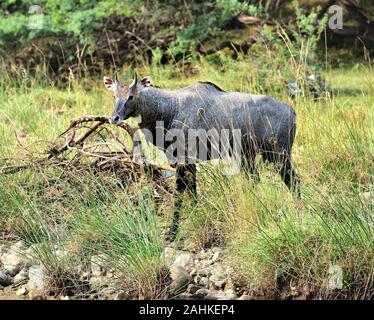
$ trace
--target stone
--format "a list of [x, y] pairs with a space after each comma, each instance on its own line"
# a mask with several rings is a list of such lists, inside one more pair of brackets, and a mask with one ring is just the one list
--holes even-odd
[[227, 266], [225, 270], [225, 273], [229, 275], [234, 275], [235, 273], [235, 271], [233, 267], [229, 266]]
[[42, 268], [43, 267], [36, 265], [38, 266], [31, 266], [29, 269], [29, 277], [28, 286], [30, 290], [37, 290], [44, 291], [46, 288], [46, 279], [45, 274]]
[[184, 292], [185, 293], [182, 293], [178, 295], [173, 299], [177, 300], [194, 300], [196, 299], [193, 294], [188, 293]]
[[23, 268], [13, 279], [13, 283], [16, 285], [27, 281], [29, 278], [28, 274], [28, 270], [27, 268]]
[[4, 287], [6, 287], [12, 283], [12, 279], [9, 275], [5, 270], [0, 270], [0, 285]]
[[219, 247], [213, 247], [212, 250], [213, 253], [218, 253], [216, 252], [222, 253], [223, 251], [223, 249]]
[[39, 290], [30, 290], [29, 295], [28, 295], [30, 300], [43, 300], [44, 298], [44, 297], [43, 293]]
[[28, 247], [26, 243], [22, 240], [20, 240], [16, 242], [11, 248], [11, 250], [18, 251], [18, 252], [25, 251], [29, 248]]
[[202, 260], [209, 260], [213, 255], [211, 251], [203, 251], [205, 252], [201, 252], [199, 255], [199, 259]]
[[186, 290], [188, 285], [191, 281], [192, 280], [186, 269], [179, 265], [175, 266], [173, 266], [170, 271], [170, 276], [172, 280], [171, 284], [170, 285], [170, 293], [174, 295], [177, 295], [181, 293]]
[[5, 270], [7, 271], [9, 275], [13, 277], [21, 271], [21, 269], [25, 267], [27, 263], [27, 261], [23, 255], [13, 249], [12, 249], [5, 253], [1, 256], [1, 261]]
[[224, 289], [224, 286], [225, 288], [227, 282], [225, 281], [227, 280], [218, 280], [214, 282], [214, 286], [218, 288], [219, 289]]
[[122, 291], [118, 293], [117, 293], [115, 297], [114, 296], [114, 300], [127, 300], [127, 298], [128, 298], [126, 293]]
[[236, 300], [237, 296], [236, 294], [224, 292], [222, 291], [210, 290], [208, 294], [203, 298], [206, 300]]
[[105, 269], [103, 265], [103, 262], [100, 256], [92, 256], [91, 259], [91, 273], [92, 277], [99, 277], [103, 275], [105, 275]]
[[198, 269], [197, 274], [198, 276], [203, 277], [211, 276], [212, 273], [209, 269], [205, 268], [204, 268], [199, 270]]
[[202, 299], [204, 298], [209, 294], [209, 290], [204, 288], [197, 290], [194, 295], [197, 297], [195, 298]]
[[197, 271], [194, 267], [190, 272], [190, 276], [193, 277], [195, 277], [197, 275]]
[[199, 285], [204, 287], [208, 285], [208, 278], [206, 277], [201, 277], [199, 282], [198, 283]]
[[195, 294], [197, 290], [202, 289], [202, 287], [191, 283], [191, 284], [188, 285], [186, 292], [191, 294]]
[[194, 254], [185, 252], [183, 252], [179, 254], [178, 255], [174, 261], [173, 265], [177, 265], [181, 266], [188, 271], [190, 271], [193, 269], [194, 265]]
[[224, 267], [220, 265], [217, 265], [217, 267], [213, 269], [212, 275], [209, 277], [210, 281], [215, 287], [219, 289], [223, 289], [225, 286], [227, 282], [227, 276], [225, 272]]
[[195, 284], [199, 284], [201, 279], [201, 276], [198, 276], [198, 275], [194, 277], [193, 280]]
[[237, 299], [237, 295], [235, 294], [226, 294], [226, 296], [224, 298], [220, 299], [217, 300], [228, 300], [232, 301], [230, 300], [235, 300]]
[[171, 247], [165, 247], [163, 251], [163, 252], [162, 256], [167, 266], [171, 266], [173, 263], [175, 259], [178, 254], [179, 251]]
[[21, 288], [16, 291], [16, 295], [19, 296], [24, 296], [28, 294], [28, 290], [24, 287]]
[[221, 252], [220, 254], [220, 252], [215, 252], [212, 257], [211, 260], [214, 262], [218, 261], [220, 257]]
[[252, 300], [250, 296], [245, 294], [244, 294], [240, 297], [236, 299], [238, 300]]

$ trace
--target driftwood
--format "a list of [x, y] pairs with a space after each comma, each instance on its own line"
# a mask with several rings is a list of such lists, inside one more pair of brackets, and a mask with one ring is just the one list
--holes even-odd
[[[45, 166], [49, 165], [63, 167], [67, 169], [79, 167], [83, 169], [89, 167], [97, 171], [111, 171], [126, 179], [135, 179], [143, 174], [150, 174], [153, 178], [159, 180], [165, 176], [164, 171], [172, 173], [176, 170], [168, 166], [163, 166], [152, 164], [146, 161], [134, 161], [135, 157], [134, 148], [138, 147], [138, 153], [141, 147], [139, 138], [135, 139], [138, 128], [125, 123], [120, 124], [119, 127], [125, 130], [129, 135], [133, 143], [132, 147], [128, 148], [124, 142], [119, 139], [107, 124], [109, 123], [108, 117], [100, 116], [87, 116], [73, 120], [68, 128], [58, 136], [56, 140], [65, 138], [65, 142], [61, 144], [52, 143], [52, 147], [43, 152], [45, 156], [30, 160], [24, 164], [9, 165], [7, 164], [0, 166], [0, 174], [12, 174], [30, 168], [37, 166]], [[102, 137], [101, 133], [106, 131], [111, 140], [111, 142]], [[96, 140], [93, 144], [88, 138], [95, 138]], [[76, 135], [78, 131], [83, 131], [80, 135]], [[7, 162], [13, 159], [6, 159]], [[102, 141], [97, 142], [98, 138]]]

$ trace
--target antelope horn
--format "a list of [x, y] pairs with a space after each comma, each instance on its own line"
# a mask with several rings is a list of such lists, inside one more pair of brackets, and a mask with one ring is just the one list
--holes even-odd
[[138, 73], [134, 72], [134, 77], [132, 82], [130, 86], [131, 87], [135, 86], [136, 85], [138, 80], [137, 79], [137, 74]]
[[119, 84], [118, 73], [116, 70], [115, 75], [115, 82]]

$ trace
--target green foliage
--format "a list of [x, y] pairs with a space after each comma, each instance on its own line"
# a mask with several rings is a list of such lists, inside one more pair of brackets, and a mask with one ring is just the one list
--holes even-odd
[[[47, 37], [74, 37], [79, 40], [82, 44], [92, 44], [93, 31], [100, 30], [103, 26], [104, 20], [114, 13], [119, 15], [128, 16], [135, 14], [134, 8], [140, 1], [131, 2], [125, 1], [103, 0], [88, 1], [82, 0], [78, 1], [70, 0], [59, 1], [53, 0], [49, 0], [31, 1], [27, 0], [17, 1], [17, 5], [11, 0], [7, 0], [2, 4], [0, 12], [0, 47], [8, 45], [12, 42], [24, 44], [33, 39]], [[34, 5], [40, 6], [41, 12], [33, 10]], [[41, 28], [34, 28], [29, 24], [34, 22], [34, 26], [38, 26], [39, 21]]]
[[188, 26], [177, 34], [177, 39], [171, 43], [171, 53], [174, 55], [188, 51], [190, 51], [203, 41], [213, 37], [219, 37], [223, 35], [225, 26], [231, 19], [242, 13], [258, 16], [262, 13], [262, 8], [261, 4], [259, 5], [250, 4], [244, 1], [234, 0], [219, 0], [215, 2], [210, 2], [194, 3], [188, 7], [192, 17], [193, 17]]
[[297, 57], [302, 50], [307, 50], [308, 52], [306, 56], [306, 64], [310, 67], [312, 71], [316, 71], [321, 69], [320, 63], [317, 60], [317, 51], [320, 38], [325, 29], [327, 25], [328, 19], [327, 14], [318, 21], [318, 14], [319, 8], [313, 8], [309, 14], [305, 14], [301, 8], [300, 8], [297, 0], [293, 0], [293, 7], [295, 8], [296, 16], [296, 23], [295, 28], [291, 28], [293, 39], [293, 46], [290, 48], [292, 56]]

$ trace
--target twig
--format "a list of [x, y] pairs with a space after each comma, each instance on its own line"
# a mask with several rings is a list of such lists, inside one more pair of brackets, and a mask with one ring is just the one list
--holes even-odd
[[[46, 164], [50, 163], [49, 160], [53, 160], [51, 164], [61, 166], [68, 167], [74, 164], [79, 164], [81, 159], [78, 155], [82, 155], [88, 158], [97, 158], [93, 163], [101, 168], [110, 162], [126, 164], [129, 170], [133, 171], [137, 174], [141, 174], [141, 164], [133, 162], [133, 151], [130, 151], [126, 146], [112, 131], [103, 126], [109, 122], [109, 118], [102, 116], [85, 116], [72, 121], [67, 129], [57, 137], [60, 138], [65, 136], [65, 143], [62, 145], [55, 145], [44, 152], [47, 156], [37, 159], [30, 163], [19, 165], [7, 165], [0, 168], [0, 173], [7, 174], [12, 174], [37, 165]], [[126, 123], [123, 123], [118, 126], [126, 131], [130, 136], [133, 142], [133, 149], [140, 146], [134, 140], [138, 127], [134, 127]], [[107, 141], [99, 132], [104, 129], [121, 145], [122, 152], [112, 151], [111, 146], [117, 146]], [[174, 172], [176, 170], [168, 166], [157, 165], [146, 163], [143, 168], [160, 174], [162, 170]], [[84, 145], [85, 141], [94, 133], [100, 136], [103, 142], [89, 145]], [[76, 139], [76, 131], [84, 128], [88, 129]], [[67, 151], [73, 151], [73, 156], [70, 160], [66, 156], [68, 155]], [[101, 146], [106, 147], [108, 151], [95, 151]], [[8, 162], [15, 159], [7, 158], [2, 160]], [[86, 123], [93, 123], [91, 126], [87, 126]], [[93, 152], [85, 151], [94, 148]]]

